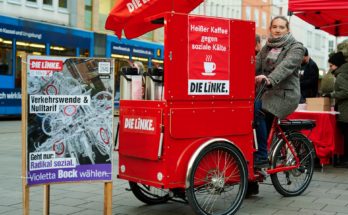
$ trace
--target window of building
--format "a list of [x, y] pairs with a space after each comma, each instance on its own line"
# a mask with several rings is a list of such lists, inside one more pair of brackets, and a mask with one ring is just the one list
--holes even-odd
[[46, 5], [52, 6], [52, 0], [43, 0], [43, 4]]
[[311, 31], [307, 31], [307, 36], [308, 34], [307, 41], [307, 47], [310, 48], [312, 47], [312, 32]]
[[315, 39], [314, 43], [315, 41], [314, 46], [316, 50], [320, 50], [321, 46], [321, 36], [319, 34], [315, 34]]
[[251, 8], [252, 7], [248, 6], [246, 8], [246, 20], [251, 20]]
[[92, 0], [85, 0], [85, 28], [88, 29], [92, 29], [92, 8], [93, 8], [92, 4]]
[[211, 5], [212, 7], [211, 3], [210, 5], [207, 4], [206, 10], [206, 14], [205, 15], [209, 16], [211, 13]]
[[259, 27], [259, 10], [258, 9], [254, 9], [254, 19], [256, 27]]
[[54, 9], [53, 8], [53, 4], [52, 0], [43, 0], [43, 9], [49, 10], [53, 11]]
[[264, 12], [262, 12], [262, 19], [261, 23], [262, 21], [261, 26], [264, 30], [265, 29], [267, 28], [267, 14]]
[[334, 50], [334, 41], [332, 40], [330, 40], [328, 44], [328, 49], [329, 53], [333, 52]]
[[214, 3], [212, 1], [211, 5], [210, 16], [214, 16], [216, 11], [215, 8], [216, 7]]
[[[35, 7], [36, 9], [37, 5], [37, 0], [27, 0], [27, 4], [26, 5], [30, 7]], [[19, 0], [18, 2], [20, 2]]]
[[68, 7], [67, 4], [67, 0], [59, 0], [58, 3], [58, 7], [61, 8], [67, 8]]
[[220, 5], [218, 4], [216, 4], [215, 12], [215, 16], [221, 16], [221, 14], [220, 11], [221, 13], [220, 9]]

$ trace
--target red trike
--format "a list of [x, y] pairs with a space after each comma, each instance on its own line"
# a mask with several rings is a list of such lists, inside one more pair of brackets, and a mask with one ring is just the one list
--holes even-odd
[[[255, 170], [253, 162], [254, 144], [253, 121], [254, 112], [255, 76], [254, 53], [255, 29], [254, 22], [226, 19], [211, 18], [173, 13], [165, 13], [148, 20], [152, 24], [164, 23], [165, 40], [164, 45], [164, 75], [163, 94], [160, 100], [120, 100], [120, 121], [118, 143], [119, 161], [118, 178], [128, 180], [132, 191], [138, 199], [148, 204], [164, 203], [170, 199], [188, 201], [197, 214], [234, 214], [242, 203], [246, 193], [248, 181], [262, 181], [267, 174], [271, 174], [272, 180], [277, 190], [285, 196], [299, 195], [306, 189], [312, 177], [314, 151], [310, 141], [295, 130], [312, 127], [314, 123], [299, 121], [274, 122], [274, 132], [269, 141], [277, 143], [269, 147], [271, 164], [269, 169]], [[284, 175], [285, 183], [280, 179]]]

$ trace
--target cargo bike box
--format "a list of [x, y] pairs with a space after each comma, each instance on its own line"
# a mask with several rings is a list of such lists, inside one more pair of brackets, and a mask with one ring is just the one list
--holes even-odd
[[[148, 19], [148, 24], [164, 23], [164, 78], [162, 90], [163, 95], [161, 100], [120, 100], [120, 121], [118, 141], [119, 162], [118, 177], [130, 181], [131, 188], [138, 198], [147, 203], [153, 204], [165, 201], [174, 196], [187, 196], [189, 202], [199, 201], [196, 190], [202, 186], [212, 194], [231, 191], [233, 195], [226, 197], [230, 205], [226, 208], [221, 209], [222, 212], [235, 212], [239, 207], [243, 199], [246, 187], [245, 181], [254, 176], [252, 165], [247, 165], [253, 158], [253, 137], [252, 124], [253, 120], [255, 61], [254, 56], [255, 26], [254, 22], [227, 19], [213, 18], [174, 13], [164, 13]], [[159, 188], [168, 192], [162, 195], [148, 195], [151, 189]], [[197, 209], [200, 213], [207, 214], [207, 209]]]

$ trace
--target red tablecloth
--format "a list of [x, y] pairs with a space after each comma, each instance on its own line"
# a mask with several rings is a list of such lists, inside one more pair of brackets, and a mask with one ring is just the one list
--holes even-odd
[[320, 160], [320, 164], [329, 164], [331, 159], [335, 155], [343, 155], [344, 151], [343, 146], [343, 137], [338, 128], [336, 122], [336, 116], [337, 112], [323, 112], [301, 111], [297, 111], [288, 116], [289, 119], [310, 119], [316, 121], [316, 127], [311, 131], [303, 131], [304, 134], [309, 134], [309, 139], [311, 139], [314, 144], [317, 156]]

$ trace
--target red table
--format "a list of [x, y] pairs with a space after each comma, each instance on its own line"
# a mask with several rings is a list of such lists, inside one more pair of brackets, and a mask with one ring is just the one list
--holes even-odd
[[343, 137], [338, 128], [336, 122], [336, 114], [340, 114], [338, 112], [316, 111], [297, 111], [288, 116], [289, 119], [310, 119], [316, 121], [316, 127], [311, 131], [303, 131], [304, 134], [309, 134], [309, 139], [311, 139], [315, 147], [316, 152], [317, 156], [320, 160], [320, 164], [329, 164], [331, 159], [335, 156], [339, 155], [343, 155], [344, 151]]

